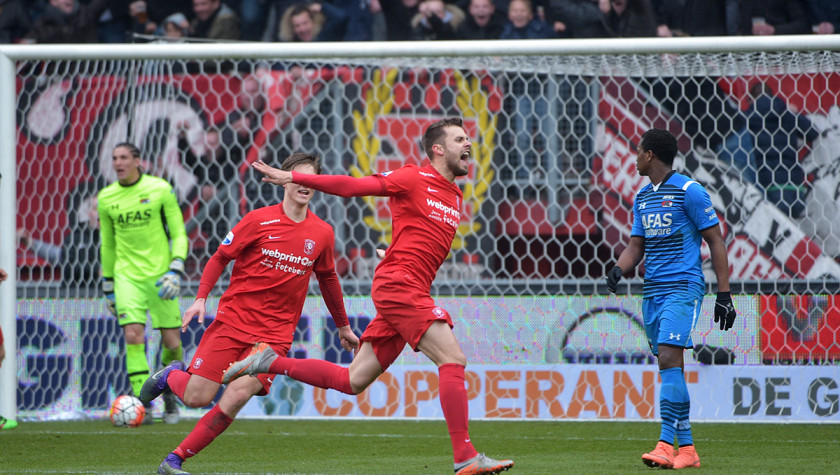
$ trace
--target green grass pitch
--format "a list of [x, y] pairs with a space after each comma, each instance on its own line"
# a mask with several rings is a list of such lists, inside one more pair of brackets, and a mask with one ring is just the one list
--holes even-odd
[[[244, 419], [235, 421], [227, 431], [197, 457], [188, 460], [183, 468], [194, 473], [215, 474], [243, 473], [304, 474], [452, 474], [451, 448], [444, 421]], [[510, 474], [614, 474], [659, 471], [642, 465], [640, 455], [653, 448], [660, 430], [657, 422], [471, 421], [470, 432], [476, 448], [495, 458], [512, 458], [516, 463]], [[34, 473], [154, 473], [159, 463], [195, 425], [195, 418], [171, 426], [160, 422], [138, 428], [115, 428], [106, 420], [71, 422], [23, 422], [16, 430], [0, 431], [0, 474]], [[809, 474], [840, 474], [840, 424], [802, 424], [694, 423], [693, 430], [702, 468], [688, 469], [690, 473], [785, 474], [800, 470]]]

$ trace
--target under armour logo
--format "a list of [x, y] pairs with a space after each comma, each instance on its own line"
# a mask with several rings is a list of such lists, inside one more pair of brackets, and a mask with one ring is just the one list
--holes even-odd
[[681, 336], [682, 335], [678, 334], [670, 333], [669, 335], [669, 339], [674, 339], [678, 341], [680, 340]]

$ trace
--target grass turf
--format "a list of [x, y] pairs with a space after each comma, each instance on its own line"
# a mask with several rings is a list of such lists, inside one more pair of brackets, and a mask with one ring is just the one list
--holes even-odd
[[[261, 420], [245, 419], [237, 421], [200, 455], [185, 462], [184, 469], [197, 473], [351, 474], [452, 474], [451, 448], [444, 421], [368, 420]], [[469, 429], [477, 449], [495, 458], [512, 458], [516, 465], [510, 473], [533, 474], [577, 473], [594, 474], [640, 473], [653, 470], [641, 464], [641, 454], [652, 449], [660, 430], [657, 422], [472, 421]], [[131, 429], [113, 427], [107, 419], [94, 421], [21, 423], [17, 429], [0, 432], [0, 473], [154, 473], [159, 463], [193, 427], [196, 420], [185, 420], [173, 426], [162, 423]], [[836, 424], [730, 424], [694, 423], [693, 432], [704, 473], [789, 473], [798, 467], [810, 474], [840, 473], [840, 427]]]

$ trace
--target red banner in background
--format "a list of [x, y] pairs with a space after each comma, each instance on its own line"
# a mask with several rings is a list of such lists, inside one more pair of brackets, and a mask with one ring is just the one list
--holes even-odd
[[759, 311], [761, 323], [760, 337], [762, 360], [766, 363], [790, 363], [799, 364], [806, 363], [823, 364], [830, 361], [840, 361], [840, 296], [832, 295], [760, 295]]

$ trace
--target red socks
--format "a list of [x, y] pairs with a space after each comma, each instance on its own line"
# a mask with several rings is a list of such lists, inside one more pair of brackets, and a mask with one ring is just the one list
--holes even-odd
[[217, 404], [206, 414], [200, 419], [194, 428], [182, 442], [173, 452], [184, 460], [188, 458], [196, 455], [208, 445], [219, 435], [226, 430], [234, 419], [223, 413]]
[[323, 360], [313, 359], [298, 359], [281, 357], [274, 360], [268, 372], [287, 376], [304, 383], [324, 389], [334, 389], [346, 394], [354, 395], [350, 385], [348, 368]]
[[169, 373], [166, 381], [168, 386], [176, 396], [183, 401], [186, 387], [191, 375], [185, 371], [178, 370], [174, 370]]
[[439, 396], [440, 402], [450, 435], [455, 463], [459, 463], [475, 456], [477, 452], [470, 440], [468, 429], [468, 399], [465, 385], [464, 366], [452, 363], [454, 364], [445, 364], [439, 367]]

